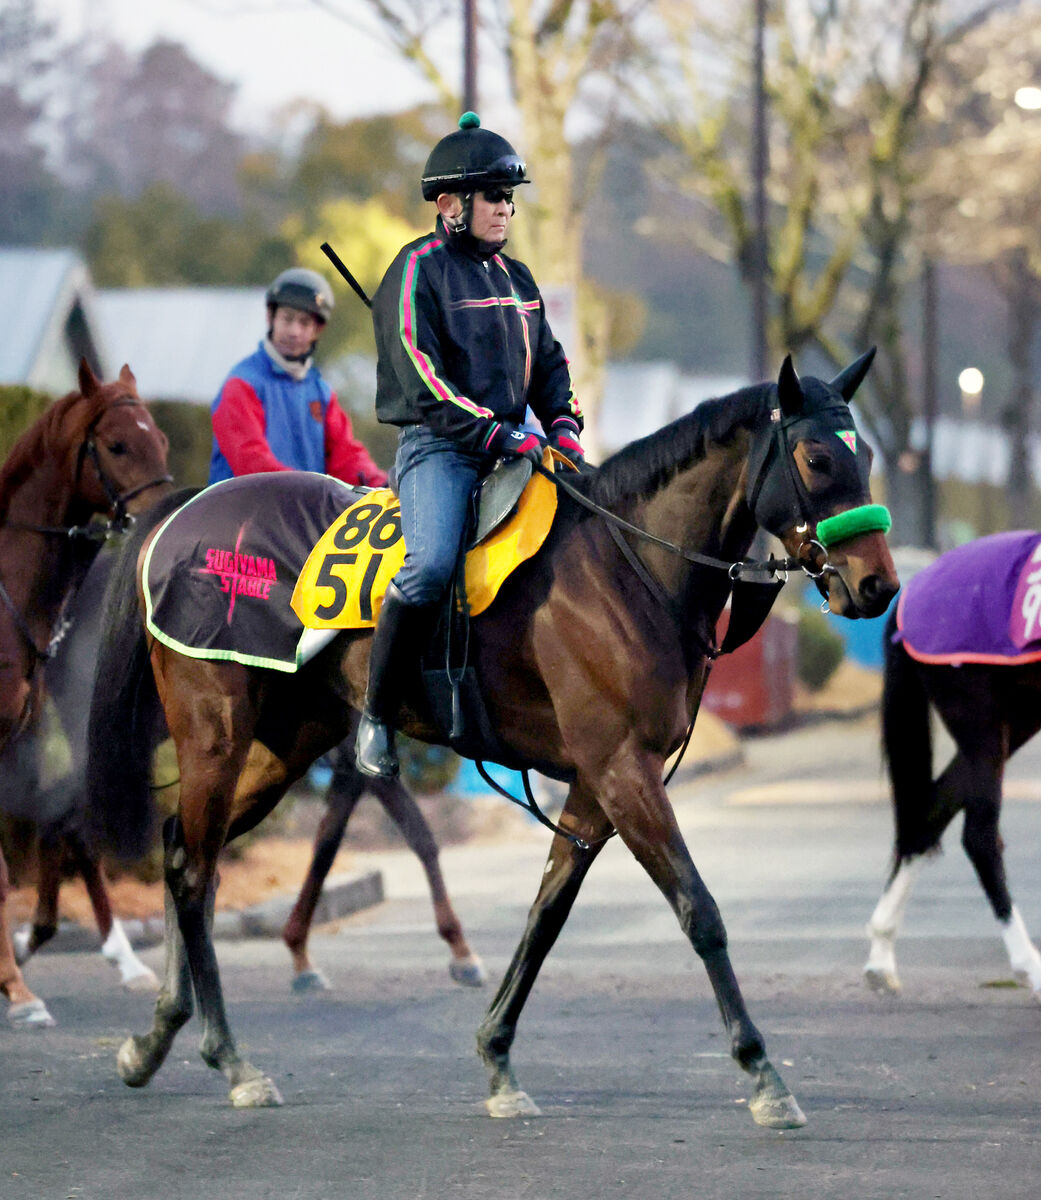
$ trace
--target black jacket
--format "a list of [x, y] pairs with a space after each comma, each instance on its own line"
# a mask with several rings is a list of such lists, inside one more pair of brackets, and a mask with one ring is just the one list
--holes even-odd
[[388, 270], [372, 302], [378, 356], [376, 411], [380, 422], [401, 425], [424, 422], [437, 434], [455, 439], [469, 450], [498, 452], [511, 431], [523, 422], [529, 403], [547, 433], [582, 430], [582, 414], [572, 390], [567, 361], [548, 324], [541, 295], [526, 265], [501, 253], [482, 259], [471, 239], [448, 236], [439, 217], [437, 230], [403, 247]]

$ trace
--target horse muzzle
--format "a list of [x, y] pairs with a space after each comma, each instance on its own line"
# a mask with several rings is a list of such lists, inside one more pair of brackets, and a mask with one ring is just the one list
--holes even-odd
[[873, 618], [883, 614], [899, 590], [900, 584], [887, 544], [880, 533], [871, 533], [833, 549], [828, 561], [816, 582], [818, 589], [828, 602], [828, 611], [848, 619]]

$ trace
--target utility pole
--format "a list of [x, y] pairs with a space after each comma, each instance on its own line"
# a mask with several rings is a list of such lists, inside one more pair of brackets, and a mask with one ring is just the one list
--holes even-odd
[[478, 100], [477, 89], [476, 0], [463, 0], [463, 111], [477, 111]]
[[752, 281], [752, 341], [749, 367], [752, 381], [760, 381], [768, 376], [768, 340], [767, 336], [769, 259], [768, 254], [768, 224], [766, 182], [769, 167], [766, 112], [765, 51], [766, 0], [755, 0], [753, 116], [752, 161], [754, 239], [751, 267]]
[[925, 442], [919, 468], [922, 491], [922, 540], [928, 548], [937, 549], [936, 484], [934, 470], [935, 429], [938, 406], [938, 354], [939, 346], [937, 290], [935, 261], [927, 255], [922, 262], [922, 309], [923, 315], [922, 338], [923, 379], [922, 383]]

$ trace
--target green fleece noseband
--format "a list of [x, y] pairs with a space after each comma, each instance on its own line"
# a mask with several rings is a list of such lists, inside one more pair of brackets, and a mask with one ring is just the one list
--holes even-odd
[[884, 505], [871, 504], [859, 506], [818, 522], [816, 529], [816, 538], [826, 549], [871, 532], [888, 533], [892, 524], [890, 512]]

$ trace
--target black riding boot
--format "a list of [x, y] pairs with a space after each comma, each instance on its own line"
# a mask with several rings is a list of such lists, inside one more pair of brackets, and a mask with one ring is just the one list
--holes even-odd
[[391, 777], [398, 774], [399, 766], [394, 743], [394, 726], [401, 694], [401, 678], [411, 670], [416, 671], [423, 640], [429, 629], [431, 606], [410, 604], [392, 581], [388, 586], [377, 623], [370, 654], [368, 687], [357, 734], [355, 750], [357, 767], [364, 774], [376, 777]]

